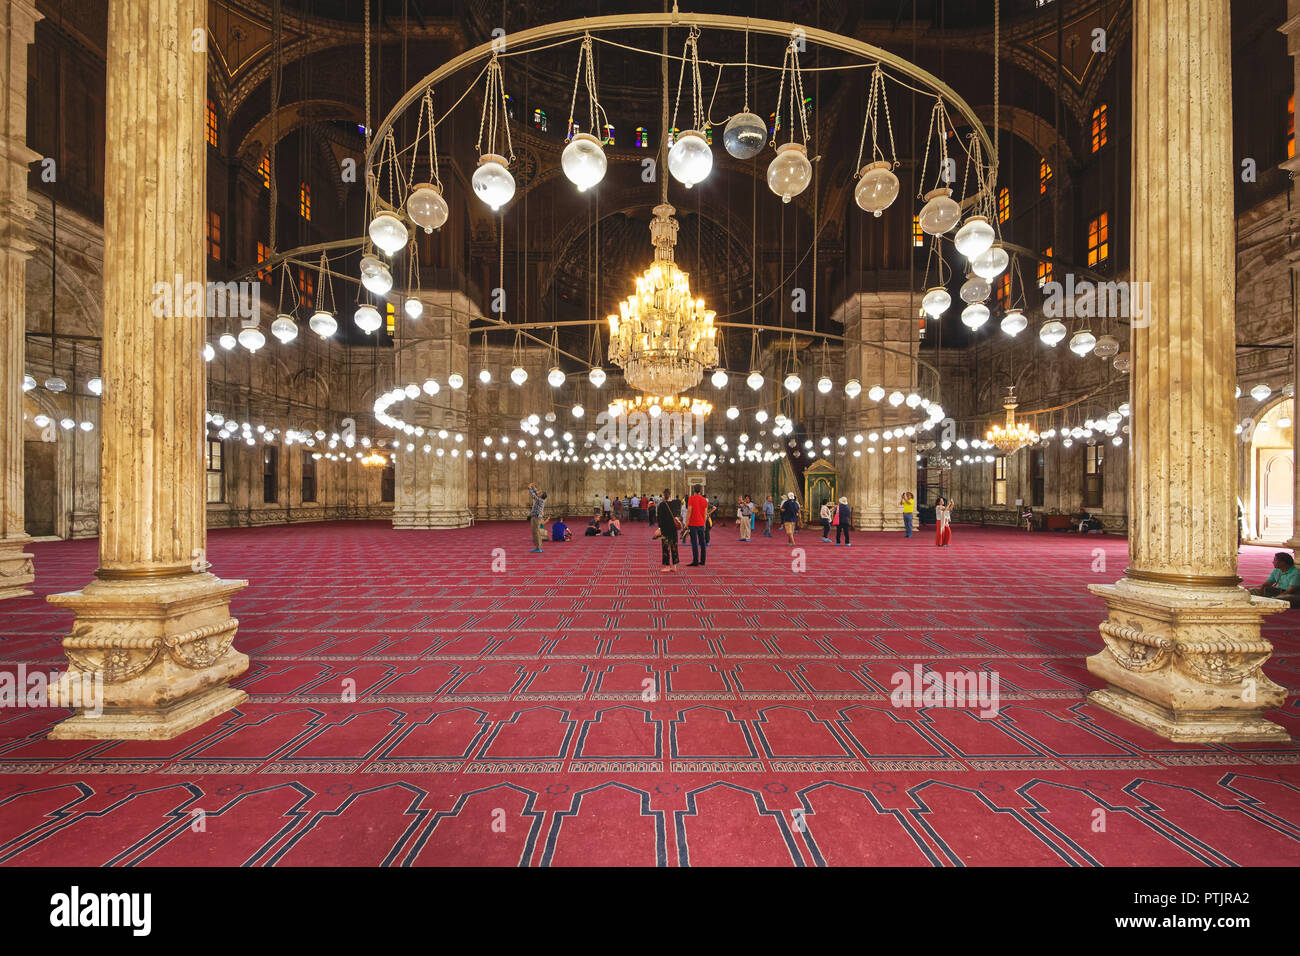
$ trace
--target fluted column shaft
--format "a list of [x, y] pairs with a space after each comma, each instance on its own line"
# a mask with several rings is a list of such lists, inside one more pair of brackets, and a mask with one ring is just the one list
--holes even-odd
[[1227, 0], [1136, 0], [1134, 14], [1132, 276], [1150, 286], [1143, 303], [1145, 313], [1132, 329], [1130, 532], [1130, 578], [1194, 585], [1233, 585], [1236, 581], [1237, 538], [1235, 522], [1235, 272], [1229, 6]]
[[[1300, 88], [1300, 0], [1287, 0], [1287, 21], [1278, 28], [1287, 36], [1288, 51], [1293, 57], [1294, 88]], [[1294, 480], [1292, 510], [1293, 533], [1287, 544], [1294, 551], [1300, 552], [1300, 427], [1293, 427], [1293, 474]], [[1297, 205], [1300, 200], [1300, 155], [1289, 159], [1281, 165], [1293, 174], [1291, 213], [1300, 219], [1300, 209]], [[1300, 322], [1293, 313], [1292, 383], [1300, 388]], [[1291, 268], [1295, 279], [1300, 279], [1300, 255], [1293, 252]], [[1300, 409], [1300, 395], [1294, 399], [1294, 406]], [[1292, 229], [1297, 227], [1293, 220]]]
[[106, 250], [104, 298], [100, 577], [187, 573], [206, 537], [202, 449], [205, 394], [205, 317], [156, 308], [158, 283], [167, 283], [173, 305], [185, 302], [184, 289], [170, 289], [176, 283], [205, 282], [206, 147], [205, 143], [206, 55], [193, 49], [196, 32], [206, 30], [205, 0], [112, 0], [109, 5], [107, 75], [104, 228]]
[[25, 368], [26, 297], [26, 262], [33, 247], [27, 237], [27, 225], [36, 211], [27, 196], [28, 166], [40, 156], [26, 147], [28, 45], [34, 40], [35, 23], [42, 17], [32, 0], [5, 0], [0, 10], [0, 54], [4, 57], [3, 100], [0, 104], [0, 221], [0, 599], [25, 594], [34, 577], [31, 554], [27, 554], [24, 509], [23, 379]]

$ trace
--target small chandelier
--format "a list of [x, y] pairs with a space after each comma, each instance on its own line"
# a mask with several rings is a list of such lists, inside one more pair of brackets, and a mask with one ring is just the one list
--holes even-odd
[[611, 334], [609, 361], [623, 369], [626, 380], [633, 388], [659, 395], [676, 394], [699, 385], [705, 369], [718, 365], [714, 311], [705, 309], [704, 300], [692, 298], [688, 274], [678, 268], [673, 258], [678, 226], [674, 218], [675, 208], [666, 202], [656, 206], [650, 228], [656, 261], [636, 280], [635, 292], [620, 303], [620, 314], [608, 316]]
[[388, 457], [372, 449], [368, 454], [361, 458], [362, 465], [366, 467], [382, 467], [388, 465]]
[[651, 407], [658, 406], [662, 412], [692, 414], [702, 419], [711, 413], [714, 405], [706, 400], [685, 396], [643, 394], [630, 398], [616, 399], [610, 403], [609, 411], [613, 414], [616, 406], [619, 414], [637, 412], [648, 413]]
[[1025, 422], [1016, 423], [1015, 410], [1018, 406], [1012, 385], [1003, 406], [1006, 411], [1006, 425], [994, 425], [986, 434], [986, 440], [995, 446], [1006, 455], [1010, 455], [1022, 448], [1037, 442], [1040, 436]]

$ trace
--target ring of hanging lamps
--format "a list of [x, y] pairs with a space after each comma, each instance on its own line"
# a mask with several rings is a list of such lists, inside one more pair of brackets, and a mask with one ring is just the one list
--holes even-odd
[[892, 171], [890, 162], [882, 160], [865, 165], [860, 172], [859, 179], [854, 196], [856, 204], [864, 211], [872, 213], [877, 219], [893, 203], [899, 194], [900, 186], [898, 178]]
[[374, 295], [382, 296], [387, 294], [391, 289], [393, 284], [393, 277], [387, 266], [375, 256], [367, 254], [363, 256], [360, 262], [361, 281], [363, 286]]
[[566, 378], [565, 373], [557, 367], [552, 367], [548, 373], [547, 380], [549, 385], [554, 388], [558, 388], [564, 385]]
[[740, 160], [748, 160], [754, 158], [763, 150], [769, 135], [765, 121], [754, 113], [746, 111], [732, 116], [725, 125], [723, 133], [724, 147], [730, 156]]
[[419, 319], [423, 312], [423, 304], [421, 300], [413, 296], [407, 296], [404, 302], [404, 310], [411, 319]]
[[708, 177], [713, 163], [711, 149], [704, 136], [699, 131], [689, 130], [680, 133], [668, 153], [668, 164], [670, 174], [685, 187], [690, 188]]
[[309, 328], [321, 338], [328, 338], [334, 335], [337, 328], [337, 321], [331, 313], [323, 310], [318, 310], [309, 319]]
[[239, 333], [237, 340], [239, 345], [254, 353], [265, 345], [266, 341], [265, 336], [257, 326], [244, 327]]
[[964, 302], [971, 303], [983, 302], [989, 296], [991, 289], [988, 281], [976, 275], [970, 275], [960, 288], [959, 295]]
[[430, 183], [422, 183], [413, 187], [406, 200], [406, 211], [409, 218], [417, 225], [429, 233], [441, 227], [449, 218], [449, 208], [438, 187]]
[[973, 330], [980, 328], [988, 321], [990, 314], [988, 307], [981, 302], [970, 302], [963, 310], [961, 314], [961, 321], [969, 328]]
[[978, 214], [969, 217], [954, 236], [954, 244], [958, 252], [967, 258], [973, 260], [989, 250], [992, 246], [997, 235], [986, 217]]
[[747, 377], [746, 382], [751, 389], [756, 391], [762, 388], [764, 381], [763, 375], [758, 370], [752, 370]]
[[1039, 336], [1041, 341], [1049, 347], [1053, 348], [1063, 340], [1067, 334], [1068, 330], [1064, 324], [1058, 320], [1050, 320], [1044, 324], [1040, 330]]
[[607, 169], [607, 160], [600, 142], [592, 133], [579, 132], [575, 134], [563, 151], [561, 157], [561, 167], [566, 177], [582, 192], [598, 184], [603, 178]]
[[510, 380], [517, 386], [522, 386], [526, 381], [528, 377], [527, 371], [521, 366], [515, 366], [510, 373]]
[[1078, 332], [1070, 339], [1069, 348], [1077, 355], [1081, 357], [1085, 356], [1091, 352], [1095, 346], [1097, 341], [1096, 337], [1088, 330], [1083, 330]]
[[971, 259], [971, 268], [973, 273], [990, 282], [1003, 273], [1009, 265], [1011, 259], [1000, 242], [993, 242], [989, 248]]
[[357, 327], [367, 334], [373, 333], [379, 329], [382, 324], [382, 320], [378, 311], [374, 306], [367, 304], [361, 304], [354, 314], [354, 322]]
[[728, 379], [728, 375], [724, 369], [718, 367], [712, 374], [711, 381], [715, 388], [721, 389], [727, 385]]
[[1028, 321], [1019, 309], [1013, 309], [1005, 314], [1001, 322], [1001, 328], [1004, 333], [1011, 336], [1016, 336], [1027, 327]]
[[788, 142], [777, 147], [776, 155], [767, 168], [767, 182], [772, 192], [781, 198], [784, 203], [788, 203], [807, 188], [812, 179], [812, 170], [805, 145], [795, 142]]
[[296, 339], [299, 330], [297, 325], [289, 314], [280, 313], [271, 324], [270, 331], [282, 344], [286, 344]]
[[398, 216], [388, 209], [383, 209], [371, 219], [368, 229], [368, 234], [372, 242], [390, 258], [408, 243], [408, 231], [406, 226]]
[[589, 381], [595, 387], [600, 388], [605, 382], [607, 378], [606, 373], [602, 367], [597, 366], [592, 368], [589, 373]]
[[934, 236], [940, 235], [952, 229], [960, 219], [961, 208], [956, 201], [951, 198], [951, 189], [947, 187], [940, 187], [924, 195], [925, 203], [918, 216], [918, 223], [924, 233]]
[[479, 163], [472, 177], [472, 186], [475, 194], [495, 212], [508, 202], [513, 197], [516, 187], [514, 178], [507, 168], [507, 159], [497, 154], [485, 153], [480, 156]]
[[921, 305], [923, 311], [933, 319], [939, 319], [951, 304], [951, 297], [946, 288], [939, 286], [929, 288], [923, 297]]

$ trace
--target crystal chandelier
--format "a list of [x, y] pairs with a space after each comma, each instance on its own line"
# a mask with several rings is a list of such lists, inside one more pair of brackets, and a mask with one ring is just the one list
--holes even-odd
[[388, 465], [388, 457], [372, 449], [367, 455], [361, 458], [362, 465], [366, 467], [382, 467]]
[[712, 403], [706, 400], [685, 396], [661, 396], [647, 393], [630, 398], [619, 398], [610, 403], [610, 412], [617, 406], [619, 415], [633, 412], [650, 413], [651, 407], [658, 406], [661, 412], [691, 414], [701, 418], [708, 416], [713, 409]]
[[650, 228], [656, 260], [636, 281], [636, 292], [620, 303], [620, 314], [609, 316], [611, 335], [608, 360], [623, 369], [626, 380], [633, 388], [659, 395], [676, 394], [699, 385], [705, 369], [718, 364], [713, 311], [705, 309], [703, 299], [692, 298], [688, 274], [678, 268], [673, 257], [678, 228], [674, 207], [666, 202], [656, 206]]
[[986, 434], [986, 439], [1006, 455], [1010, 455], [1022, 448], [1038, 441], [1039, 436], [1026, 422], [1015, 422], [1015, 409], [1019, 406], [1015, 400], [1014, 387], [1010, 387], [1007, 399], [1002, 405], [1006, 411], [1006, 425], [994, 425]]

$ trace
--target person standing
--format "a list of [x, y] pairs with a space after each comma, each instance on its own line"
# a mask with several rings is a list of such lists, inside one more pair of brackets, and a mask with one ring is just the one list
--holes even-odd
[[679, 560], [678, 537], [680, 522], [673, 504], [670, 500], [670, 489], [664, 489], [664, 493], [657, 506], [657, 520], [661, 543], [662, 563], [661, 571], [675, 572]]
[[736, 513], [739, 536], [739, 540], [743, 542], [748, 542], [750, 538], [751, 529], [748, 510], [744, 496], [741, 496], [738, 500]]
[[612, 506], [609, 494], [606, 492], [602, 500], [603, 510], [603, 519], [608, 520], [611, 516]]
[[547, 493], [539, 490], [535, 483], [531, 482], [526, 486], [530, 497], [530, 505], [529, 518], [534, 546], [531, 553], [543, 553], [542, 543], [544, 537], [543, 514]]
[[844, 537], [844, 545], [850, 547], [851, 510], [846, 497], [841, 497], [838, 502], [836, 520], [835, 546], [840, 546], [841, 532]]
[[783, 528], [787, 536], [789, 545], [794, 546], [800, 508], [793, 492], [789, 492], [781, 506]]
[[941, 547], [946, 546], [950, 543], [951, 537], [950, 522], [953, 503], [941, 496], [937, 499], [935, 507], [936, 513], [936, 546]]
[[772, 529], [775, 512], [775, 508], [772, 497], [769, 493], [766, 497], [763, 507], [766, 523], [764, 537], [772, 538]]
[[708, 517], [708, 501], [702, 494], [702, 486], [697, 484], [692, 487], [692, 493], [686, 502], [688, 515], [687, 519], [691, 546], [692, 560], [690, 566], [705, 566], [707, 554], [707, 538], [706, 533]]
[[915, 508], [915, 501], [912, 492], [904, 492], [901, 499], [903, 514], [905, 537], [910, 539], [913, 535], [913, 524]]
[[612, 502], [613, 508], [612, 519], [621, 521], [623, 514], [623, 499], [617, 495]]
[[830, 543], [830, 531], [832, 515], [832, 510], [829, 501], [824, 501], [820, 508], [819, 515], [823, 529], [822, 543]]

